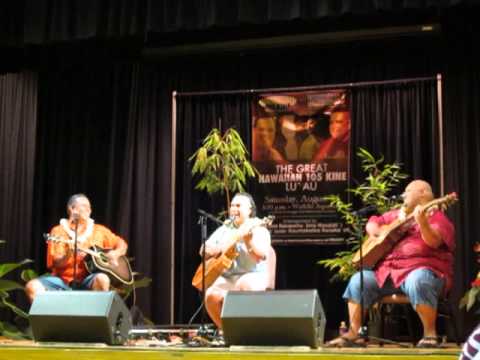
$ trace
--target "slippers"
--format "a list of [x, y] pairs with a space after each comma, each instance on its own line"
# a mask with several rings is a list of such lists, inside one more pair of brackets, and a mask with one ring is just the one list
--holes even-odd
[[437, 348], [441, 347], [440, 342], [439, 344], [438, 338], [434, 336], [429, 336], [431, 337], [424, 337], [417, 343], [416, 347], [419, 348]]
[[365, 344], [360, 337], [356, 337], [351, 339], [346, 337], [340, 336], [326, 343], [325, 342], [325, 347], [330, 347], [330, 348], [334, 347], [345, 348], [358, 348], [365, 347]]

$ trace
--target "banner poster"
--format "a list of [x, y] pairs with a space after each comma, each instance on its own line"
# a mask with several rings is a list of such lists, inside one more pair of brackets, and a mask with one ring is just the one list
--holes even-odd
[[347, 89], [333, 89], [311, 91], [257, 94], [252, 101], [252, 161], [259, 173], [254, 189], [254, 196], [259, 212], [264, 215], [274, 215], [276, 219], [270, 229], [273, 243], [290, 243], [338, 244], [344, 241], [344, 234], [343, 222], [334, 209], [322, 198], [329, 194], [338, 194], [345, 197], [345, 189], [349, 186], [350, 132], [351, 127], [348, 94]]

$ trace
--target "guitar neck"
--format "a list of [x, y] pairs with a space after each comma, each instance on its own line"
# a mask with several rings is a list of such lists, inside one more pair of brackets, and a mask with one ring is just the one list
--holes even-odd
[[[47, 241], [55, 243], [62, 243], [67, 244], [72, 250], [74, 247], [74, 242], [73, 240], [65, 239], [59, 237], [53, 236], [47, 236]], [[78, 247], [77, 245], [77, 249], [91, 256], [99, 258], [100, 254], [100, 253], [94, 250], [93, 250], [86, 248]]]
[[[406, 224], [414, 219], [414, 212], [411, 212], [402, 219], [398, 219], [394, 222], [391, 224], [386, 227], [388, 227], [388, 231], [391, 231], [396, 229]], [[422, 211], [426, 210], [429, 207], [425, 207]]]
[[99, 253], [93, 250], [89, 249], [81, 248], [79, 248], [77, 249], [91, 256], [95, 257], [99, 257], [100, 255]]
[[229, 244], [224, 252], [225, 254], [231, 252], [233, 252], [235, 249], [236, 244], [241, 240], [241, 237], [237, 234], [239, 233], [235, 233], [234, 235], [233, 233], [232, 239], [231, 239]]
[[[422, 212], [427, 210], [435, 206], [445, 206], [445, 207], [454, 202], [457, 201], [457, 197], [456, 193], [452, 193], [443, 197], [432, 200], [429, 202], [421, 206], [421, 210]], [[397, 223], [392, 226], [392, 229], [399, 227], [407, 223], [407, 222], [412, 220], [415, 216], [415, 215], [414, 211], [412, 211], [403, 219], [398, 221]]]
[[[235, 229], [235, 231], [232, 235], [232, 239], [230, 239], [230, 243], [229, 244], [226, 248], [225, 253], [230, 252], [228, 251], [233, 251], [235, 246], [242, 238], [239, 234], [238, 229]], [[263, 227], [268, 225], [272, 223], [274, 217], [270, 216], [261, 220], [259, 224], [255, 224], [250, 228], [250, 232], [254, 229], [258, 227]]]

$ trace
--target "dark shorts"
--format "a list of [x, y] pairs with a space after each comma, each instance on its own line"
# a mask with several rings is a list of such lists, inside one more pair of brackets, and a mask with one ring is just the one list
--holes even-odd
[[[71, 284], [67, 284], [59, 277], [51, 275], [44, 275], [36, 279], [42, 283], [46, 290], [72, 290]], [[98, 273], [94, 273], [87, 276], [76, 288], [80, 290], [90, 290], [92, 286], [95, 277]]]

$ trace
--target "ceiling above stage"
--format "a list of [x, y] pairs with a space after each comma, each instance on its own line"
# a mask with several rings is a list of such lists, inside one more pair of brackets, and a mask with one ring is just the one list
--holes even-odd
[[0, 3], [0, 45], [21, 46], [36, 44], [55, 44], [83, 40], [121, 40], [130, 39], [134, 42], [148, 45], [169, 46], [190, 43], [262, 38], [287, 35], [387, 27], [437, 22], [441, 18], [478, 5], [479, 0], [400, 0], [396, 1], [386, 0], [371, 1], [345, 0], [330, 1], [324, 0], [233, 0], [224, 1], [208, 0], [203, 1], [181, 0], [124, 0], [112, 1], [90, 0], [54, 1], [46, 0], [5, 0]]

